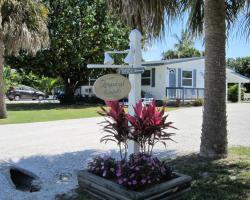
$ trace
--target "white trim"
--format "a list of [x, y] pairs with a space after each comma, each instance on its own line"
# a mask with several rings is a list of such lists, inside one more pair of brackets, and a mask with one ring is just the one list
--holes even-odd
[[88, 63], [87, 68], [119, 68], [117, 69], [122, 68], [128, 68], [132, 66], [130, 65], [109, 65], [105, 64], [107, 65], [103, 64], [89, 64]]
[[[193, 78], [194, 78], [193, 70], [184, 69], [186, 70], [181, 69], [181, 86], [184, 87], [189, 88], [193, 88], [194, 82]], [[191, 70], [192, 74], [192, 78], [184, 78], [187, 79], [192, 80], [192, 85], [190, 86], [183, 85], [183, 71], [187, 71], [190, 72]]]

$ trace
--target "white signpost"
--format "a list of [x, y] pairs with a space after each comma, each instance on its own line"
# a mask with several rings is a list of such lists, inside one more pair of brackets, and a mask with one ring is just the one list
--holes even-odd
[[[133, 105], [134, 107], [141, 98], [141, 73], [143, 73], [144, 69], [142, 66], [142, 50], [141, 52], [142, 45], [141, 43], [142, 37], [141, 33], [136, 29], [135, 29], [133, 30], [132, 30], [129, 37], [130, 41], [130, 49], [125, 51], [121, 51], [107, 52], [105, 54], [105, 58], [104, 65], [96, 64], [95, 65], [91, 64], [86, 67], [91, 68], [116, 68], [122, 71], [119, 72], [126, 74], [129, 74], [129, 80], [131, 84], [131, 90], [129, 94], [128, 100], [129, 106], [129, 113], [130, 115], [134, 115]], [[117, 53], [121, 53], [128, 54], [124, 60], [124, 62], [128, 64], [129, 65], [113, 65], [114, 61], [113, 60], [109, 55], [110, 54], [115, 54]], [[129, 141], [128, 153], [130, 154], [139, 152], [139, 145], [133, 141]], [[130, 69], [133, 68], [135, 69]]]

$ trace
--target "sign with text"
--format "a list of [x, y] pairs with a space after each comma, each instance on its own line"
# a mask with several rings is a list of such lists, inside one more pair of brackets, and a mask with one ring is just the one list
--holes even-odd
[[117, 70], [118, 73], [126, 75], [129, 74], [142, 74], [145, 70], [145, 69], [141, 67], [139, 68], [122, 68]]
[[131, 89], [131, 85], [128, 79], [125, 77], [121, 75], [117, 74], [108, 74], [98, 78], [94, 84], [93, 90], [97, 97], [101, 98], [100, 99], [112, 101], [117, 100], [119, 100], [125, 97], [127, 97]]

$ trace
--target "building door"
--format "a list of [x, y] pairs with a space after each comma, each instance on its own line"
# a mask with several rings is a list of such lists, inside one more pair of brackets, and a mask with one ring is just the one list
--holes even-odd
[[170, 87], [168, 91], [168, 98], [171, 99], [176, 99], [176, 88], [175, 90], [176, 84], [176, 69], [169, 69], [169, 87]]

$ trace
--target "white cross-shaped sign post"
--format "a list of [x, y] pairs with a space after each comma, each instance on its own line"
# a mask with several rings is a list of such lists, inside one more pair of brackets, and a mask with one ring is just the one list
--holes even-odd
[[[107, 57], [107, 53], [113, 54], [118, 53], [128, 53], [127, 57], [123, 60], [129, 65], [112, 65], [112, 61], [111, 60], [110, 64], [98, 65], [91, 65], [93, 64], [88, 65], [88, 68], [116, 68], [122, 71], [124, 69], [130, 69], [130, 71], [135, 71], [129, 74], [129, 78], [131, 85], [131, 90], [129, 94], [128, 100], [129, 106], [128, 110], [130, 115], [134, 115], [134, 111], [133, 106], [135, 106], [137, 102], [141, 99], [141, 72], [145, 69], [143, 68], [142, 67], [142, 52], [141, 50], [142, 46], [141, 42], [142, 38], [141, 32], [136, 29], [132, 30], [129, 36], [130, 43], [130, 47], [129, 51], [124, 51], [120, 52], [116, 51], [112, 52], [105, 52]], [[133, 141], [129, 141], [128, 148], [128, 154], [137, 153], [139, 152], [139, 145]]]

